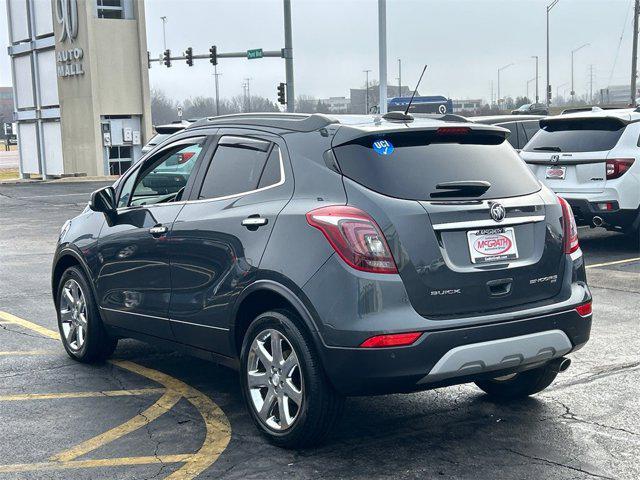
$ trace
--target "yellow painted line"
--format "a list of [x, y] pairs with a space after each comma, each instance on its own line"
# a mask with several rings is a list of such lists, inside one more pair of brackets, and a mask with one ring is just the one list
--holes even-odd
[[30, 351], [0, 351], [0, 356], [22, 356], [43, 355], [47, 355], [58, 354], [59, 352], [51, 350], [32, 350]]
[[[148, 409], [118, 427], [88, 440], [73, 448], [51, 457], [53, 461], [30, 464], [0, 466], [0, 473], [15, 471], [4, 469], [20, 467], [26, 469], [16, 471], [32, 471], [40, 469], [53, 469], [82, 468], [146, 464], [159, 462], [168, 463], [184, 462], [185, 464], [166, 478], [166, 480], [190, 480], [197, 476], [212, 465], [227, 446], [231, 437], [231, 427], [225, 414], [210, 398], [198, 390], [175, 378], [156, 370], [139, 365], [133, 362], [116, 360], [111, 363], [161, 384], [166, 390], [164, 395]], [[183, 397], [195, 407], [203, 418], [206, 430], [205, 440], [199, 450], [192, 454], [185, 454], [162, 457], [131, 457], [112, 459], [86, 460], [73, 460], [147, 424], [169, 410]], [[48, 338], [59, 340], [59, 333], [2, 311], [0, 311], [0, 318], [17, 324], [41, 334]], [[143, 417], [144, 424], [139, 417]]]
[[83, 398], [110, 397], [128, 396], [149, 395], [164, 393], [166, 389], [160, 388], [148, 388], [144, 389], [120, 390], [85, 392], [62, 392], [58, 393], [30, 394], [0, 395], [0, 402], [7, 401], [47, 400], [58, 399]]
[[633, 258], [615, 261], [601, 263], [597, 264], [587, 265], [586, 267], [587, 269], [615, 265], [630, 263], [638, 261], [640, 261], [640, 257], [635, 257], [637, 258]]
[[147, 425], [171, 409], [181, 399], [181, 395], [177, 392], [168, 390], [155, 403], [145, 410], [124, 423], [58, 454], [51, 456], [48, 460], [60, 462], [68, 462], [99, 448], [107, 444]]
[[156, 464], [164, 464], [186, 462], [191, 456], [191, 454], [178, 454], [176, 455], [154, 456], [132, 457], [124, 457], [104, 459], [86, 460], [80, 460], [65, 462], [43, 462], [19, 464], [0, 465], [0, 473], [13, 473], [39, 471], [44, 471], [74, 469], [91, 468], [128, 466]]
[[165, 480], [189, 480], [197, 476], [213, 464], [228, 445], [231, 437], [231, 427], [225, 414], [210, 398], [198, 390], [175, 378], [158, 371], [127, 361], [112, 361], [113, 364], [155, 381], [163, 385], [168, 389], [178, 392], [196, 408], [202, 416], [206, 429], [205, 439], [200, 449], [188, 458], [183, 466], [168, 476]]
[[59, 340], [59, 333], [29, 321], [25, 320], [3, 311], [0, 311], [0, 319], [9, 322], [16, 324], [36, 332], [50, 339]]

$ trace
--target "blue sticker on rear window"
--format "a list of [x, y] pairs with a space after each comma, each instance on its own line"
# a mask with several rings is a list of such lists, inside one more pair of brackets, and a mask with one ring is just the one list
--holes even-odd
[[386, 140], [378, 140], [373, 143], [373, 148], [376, 153], [380, 155], [389, 155], [394, 151], [394, 147], [390, 141]]

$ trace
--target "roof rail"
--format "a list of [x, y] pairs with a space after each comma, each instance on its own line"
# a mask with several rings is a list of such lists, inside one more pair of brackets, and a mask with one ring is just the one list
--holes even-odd
[[321, 114], [270, 113], [243, 113], [204, 118], [197, 121], [188, 127], [190, 129], [207, 126], [223, 125], [228, 124], [273, 127], [300, 132], [309, 132], [318, 130], [332, 124], [339, 123], [337, 119]]

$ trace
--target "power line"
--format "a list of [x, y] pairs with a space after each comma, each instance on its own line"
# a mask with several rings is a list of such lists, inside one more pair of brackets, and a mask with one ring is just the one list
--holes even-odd
[[633, 0], [630, 0], [628, 6], [627, 11], [623, 25], [623, 28], [619, 40], [619, 42], [613, 64], [610, 76], [609, 75], [608, 85], [611, 85], [612, 79], [613, 78], [622, 43], [628, 20], [630, 11], [633, 4]]

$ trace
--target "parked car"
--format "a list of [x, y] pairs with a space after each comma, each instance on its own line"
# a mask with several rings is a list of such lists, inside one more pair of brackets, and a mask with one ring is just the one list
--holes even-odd
[[510, 133], [507, 139], [516, 150], [520, 151], [539, 129], [539, 120], [545, 116], [537, 115], [522, 115], [515, 118], [510, 115], [495, 115], [491, 116], [470, 117], [469, 120], [478, 123], [499, 126], [508, 129]]
[[640, 228], [640, 150], [639, 146], [640, 130], [640, 112], [630, 109], [572, 113], [543, 119], [540, 123], [542, 128], [526, 146], [521, 155], [537, 177], [569, 202], [575, 213], [578, 224], [604, 227], [637, 236]]
[[516, 109], [511, 111], [511, 115], [541, 115], [545, 116], [549, 114], [548, 108], [544, 104], [538, 103], [532, 103], [530, 104], [525, 104]]
[[193, 122], [187, 121], [178, 121], [173, 123], [164, 125], [159, 125], [154, 127], [156, 134], [151, 138], [147, 144], [142, 147], [142, 153], [143, 155], [147, 153], [153, 149], [153, 148], [161, 143], [173, 134], [183, 130]]
[[[95, 362], [112, 355], [119, 338], [130, 337], [162, 344], [239, 369], [242, 392], [249, 412], [258, 429], [275, 445], [297, 448], [318, 443], [338, 420], [345, 396], [413, 391], [471, 382], [495, 398], [521, 398], [545, 389], [570, 362], [565, 356], [588, 342], [591, 324], [591, 294], [586, 282], [584, 263], [570, 206], [538, 181], [506, 141], [506, 129], [469, 122], [415, 119], [393, 112], [384, 117], [283, 114], [246, 114], [204, 119], [183, 130], [132, 168], [112, 186], [96, 191], [82, 214], [63, 225], [53, 261], [52, 286], [61, 337], [68, 355], [81, 362]], [[154, 192], [146, 180], [186, 150], [194, 153], [188, 178]]]

